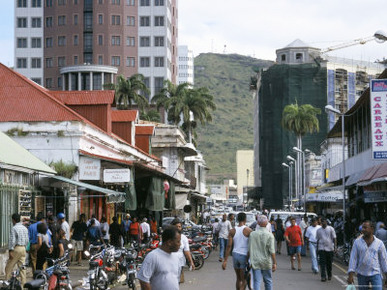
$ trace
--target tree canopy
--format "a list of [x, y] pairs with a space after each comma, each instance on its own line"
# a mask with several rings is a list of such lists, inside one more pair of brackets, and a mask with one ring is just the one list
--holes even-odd
[[131, 78], [125, 79], [124, 75], [120, 75], [117, 80], [117, 84], [114, 86], [115, 92], [115, 98], [116, 104], [118, 109], [131, 109], [133, 104], [137, 104], [141, 112], [145, 108], [149, 106], [149, 103], [147, 99], [144, 95], [149, 94], [149, 90], [146, 86], [144, 82], [144, 76], [141, 74], [135, 74], [130, 77]]

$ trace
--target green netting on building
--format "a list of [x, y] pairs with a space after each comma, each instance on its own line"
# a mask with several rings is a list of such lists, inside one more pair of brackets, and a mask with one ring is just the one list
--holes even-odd
[[286, 156], [292, 153], [291, 148], [297, 145], [294, 134], [282, 128], [281, 123], [282, 113], [285, 106], [297, 101], [298, 105], [309, 104], [321, 109], [322, 113], [318, 116], [320, 124], [320, 132], [312, 135], [306, 135], [303, 139], [303, 149], [308, 149], [319, 154], [319, 147], [321, 143], [325, 138], [327, 133], [327, 117], [323, 109], [327, 103], [327, 71], [325, 67], [321, 67], [316, 64], [299, 64], [297, 65], [274, 65], [266, 71], [262, 72], [261, 85], [259, 93], [259, 140], [260, 164], [262, 172], [262, 192], [264, 199], [266, 208], [282, 208], [283, 202], [283, 198], [288, 196], [288, 171], [282, 167], [281, 163], [286, 162]]

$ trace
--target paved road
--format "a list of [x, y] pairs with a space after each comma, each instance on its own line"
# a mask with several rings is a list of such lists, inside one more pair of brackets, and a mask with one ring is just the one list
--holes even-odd
[[[277, 262], [278, 266], [277, 270], [273, 275], [273, 289], [300, 290], [308, 290], [345, 289], [346, 271], [345, 267], [335, 261], [333, 268], [333, 277], [331, 281], [323, 282], [320, 281], [320, 276], [312, 273], [311, 266], [311, 262], [309, 257], [302, 257], [302, 271], [294, 271], [290, 269], [290, 262], [287, 255], [277, 255]], [[215, 289], [235, 289], [235, 274], [232, 265], [232, 257], [228, 261], [227, 269], [224, 272], [221, 268], [221, 264], [218, 260], [218, 252], [213, 252], [201, 270], [190, 272], [185, 272], [186, 282], [180, 286], [180, 290]], [[264, 289], [263, 284], [260, 289]]]

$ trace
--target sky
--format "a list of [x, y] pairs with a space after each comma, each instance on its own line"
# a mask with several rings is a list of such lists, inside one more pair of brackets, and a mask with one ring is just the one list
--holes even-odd
[[[378, 30], [387, 31], [387, 22], [385, 16], [385, 0], [251, 0], [178, 0], [179, 31], [178, 35], [179, 45], [188, 45], [193, 51], [196, 56], [202, 53], [235, 53], [267, 60], [275, 60], [275, 50], [284, 47], [298, 38], [313, 47], [324, 48], [345, 43], [350, 43], [357, 39], [363, 39], [373, 35]], [[2, 6], [0, 13], [0, 62], [8, 66], [12, 66], [14, 62], [14, 0], [1, 0]], [[365, 44], [333, 51], [328, 55], [373, 62], [378, 59], [387, 58], [387, 42], [382, 44], [373, 41]]]

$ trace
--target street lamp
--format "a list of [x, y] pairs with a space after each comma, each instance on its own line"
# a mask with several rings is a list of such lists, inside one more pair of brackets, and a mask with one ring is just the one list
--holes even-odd
[[328, 112], [332, 112], [341, 116], [341, 122], [342, 152], [342, 173], [343, 173], [342, 177], [342, 181], [343, 201], [343, 239], [345, 245], [346, 239], [345, 231], [346, 217], [346, 208], [345, 187], [345, 174], [346, 176], [345, 167], [345, 135], [344, 137], [345, 130], [344, 123], [345, 113], [342, 113], [331, 105], [327, 105], [326, 107], [325, 105], [325, 110], [328, 114]]
[[289, 211], [291, 210], [292, 204], [292, 166], [293, 162], [291, 161], [290, 160], [289, 165], [285, 163], [282, 163], [282, 166], [287, 168], [289, 172], [289, 190], [288, 203]]
[[294, 158], [292, 156], [288, 155], [287, 158], [288, 161], [290, 161], [294, 162], [295, 166], [295, 172], [294, 176], [295, 180], [295, 196], [297, 200], [299, 197], [299, 183], [300, 185], [299, 178], [299, 173], [297, 169], [298, 167], [298, 161]]
[[293, 151], [297, 152], [302, 154], [302, 159], [303, 169], [302, 180], [303, 178], [302, 192], [304, 196], [304, 210], [306, 214], [306, 194], [305, 177], [305, 152], [301, 150], [301, 149], [297, 147], [292, 147]]

